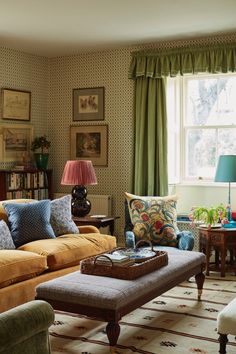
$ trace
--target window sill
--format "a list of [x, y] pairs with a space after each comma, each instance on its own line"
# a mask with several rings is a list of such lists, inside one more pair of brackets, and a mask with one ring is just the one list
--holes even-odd
[[[205, 181], [185, 181], [183, 182], [174, 184], [170, 184], [169, 186], [174, 187], [178, 186], [181, 187], [216, 187], [227, 188], [229, 187], [229, 183], [227, 182], [223, 182]], [[235, 183], [231, 183], [231, 188], [235, 188], [236, 186], [236, 184]]]

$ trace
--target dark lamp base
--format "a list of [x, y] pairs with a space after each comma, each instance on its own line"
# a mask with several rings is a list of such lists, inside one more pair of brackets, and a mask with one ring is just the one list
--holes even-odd
[[82, 185], [78, 185], [78, 186], [73, 187], [72, 192], [72, 199], [71, 203], [72, 215], [74, 216], [81, 217], [85, 216], [90, 212], [91, 208], [91, 203], [90, 201], [86, 199], [87, 195], [87, 191], [86, 187]]

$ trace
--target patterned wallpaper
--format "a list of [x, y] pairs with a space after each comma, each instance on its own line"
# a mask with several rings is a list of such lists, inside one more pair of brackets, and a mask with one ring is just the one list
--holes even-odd
[[[236, 33], [231, 34], [174, 41], [167, 41], [135, 46], [129, 46], [105, 51], [84, 53], [72, 56], [66, 56], [47, 59], [43, 57], [36, 56], [0, 47], [0, 77], [1, 87], [24, 89], [32, 91], [32, 118], [30, 123], [34, 126], [36, 135], [46, 133], [52, 142], [50, 153], [49, 167], [54, 169], [54, 192], [61, 193], [70, 193], [70, 187], [60, 186], [60, 181], [65, 162], [70, 158], [70, 139], [69, 132], [70, 126], [107, 124], [109, 133], [108, 160], [108, 167], [96, 167], [98, 185], [88, 187], [88, 193], [93, 194], [111, 194], [113, 198], [113, 214], [121, 217], [116, 222], [115, 232], [121, 244], [123, 238], [124, 216], [124, 191], [130, 191], [133, 163], [133, 133], [134, 129], [133, 112], [133, 100], [134, 82], [128, 79], [128, 69], [131, 57], [131, 52], [136, 50], [157, 48], [164, 49], [182, 47], [193, 45], [204, 45], [236, 41]], [[96, 87], [105, 86], [105, 117], [104, 121], [72, 122], [72, 92], [74, 88]]]
[[[47, 105], [48, 93], [48, 59], [43, 57], [36, 56], [1, 47], [0, 50], [0, 88], [8, 88], [31, 91], [31, 118], [30, 122], [21, 121], [17, 121], [2, 119], [2, 108], [0, 112], [0, 124], [31, 124], [34, 128], [35, 134], [42, 134], [48, 131], [47, 124], [47, 113], [48, 109]], [[0, 168], [6, 168], [11, 166], [11, 163], [4, 163], [0, 161]]]
[[[108, 167], [95, 167], [98, 181], [98, 185], [94, 186], [88, 186], [88, 192], [91, 194], [108, 194], [113, 196], [113, 211], [114, 215], [122, 217], [116, 223], [116, 233], [123, 234], [123, 215], [124, 191], [129, 190], [132, 172], [132, 166], [133, 154], [132, 150], [133, 138], [133, 82], [127, 79], [127, 75], [130, 59], [130, 51], [125, 49], [119, 49], [110, 51], [84, 54], [75, 56], [55, 58], [50, 60], [49, 107], [49, 130], [53, 143], [52, 149], [53, 153], [53, 157], [52, 164], [55, 171], [55, 183], [57, 192], [70, 192], [71, 187], [60, 186], [60, 180], [65, 162], [70, 158], [70, 135], [69, 131], [70, 125], [80, 126], [81, 125], [95, 125], [108, 124]], [[93, 121], [73, 122], [72, 117], [72, 88], [98, 87], [105, 86], [105, 119], [102, 121]]]

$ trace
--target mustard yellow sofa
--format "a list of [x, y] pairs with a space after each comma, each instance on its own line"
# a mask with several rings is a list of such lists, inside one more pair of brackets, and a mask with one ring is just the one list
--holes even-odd
[[[116, 247], [116, 238], [113, 236], [100, 234], [99, 230], [93, 226], [80, 226], [78, 234], [70, 234], [62, 235], [52, 239], [43, 239], [30, 242], [23, 245], [15, 249], [0, 249], [0, 312], [2, 312], [19, 305], [32, 300], [35, 298], [35, 287], [39, 284], [46, 281], [78, 270], [80, 262], [83, 259], [112, 249]], [[8, 218], [1, 200], [0, 205], [0, 219], [8, 223]]]

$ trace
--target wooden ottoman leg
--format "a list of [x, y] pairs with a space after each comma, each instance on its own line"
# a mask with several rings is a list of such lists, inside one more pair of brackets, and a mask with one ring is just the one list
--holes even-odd
[[110, 346], [114, 346], [118, 343], [117, 342], [120, 332], [120, 325], [116, 322], [108, 322], [108, 323], [106, 327], [106, 331], [107, 335], [110, 345]]
[[198, 300], [201, 300], [202, 291], [204, 282], [205, 281], [205, 277], [204, 273], [201, 272], [201, 273], [195, 275], [195, 279], [197, 284], [198, 292]]
[[220, 344], [220, 348], [219, 353], [222, 354], [226, 354], [226, 345], [228, 341], [227, 335], [225, 334], [220, 334], [219, 332], [219, 336], [218, 340]]

